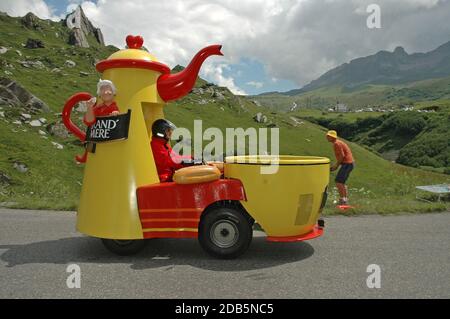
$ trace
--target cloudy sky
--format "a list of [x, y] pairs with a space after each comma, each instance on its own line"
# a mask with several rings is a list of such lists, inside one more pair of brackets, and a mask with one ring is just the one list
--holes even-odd
[[[101, 28], [107, 43], [123, 48], [126, 34], [143, 35], [145, 41], [144, 45], [163, 62], [172, 67], [177, 64], [186, 65], [197, 51], [207, 45], [218, 43], [223, 44], [224, 57], [213, 57], [207, 60], [201, 74], [204, 78], [242, 94], [254, 94], [271, 91], [285, 91], [303, 86], [331, 68], [358, 57], [373, 54], [380, 50], [392, 50], [397, 46], [403, 46], [408, 53], [429, 51], [450, 40], [450, 0], [250, 0], [107, 0], [89, 1], [67, 0], [0, 0], [0, 11], [4, 11], [13, 16], [22, 16], [30, 11], [42, 18], [59, 19], [80, 4], [94, 25]], [[381, 28], [368, 29], [366, 22], [371, 13], [366, 8], [375, 2], [381, 9]]]

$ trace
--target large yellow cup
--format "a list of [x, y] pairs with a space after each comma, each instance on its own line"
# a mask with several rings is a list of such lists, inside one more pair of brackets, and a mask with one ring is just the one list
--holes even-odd
[[266, 156], [256, 155], [252, 156], [238, 156], [226, 157], [224, 167], [224, 177], [240, 179], [243, 184], [248, 200], [241, 203], [247, 211], [262, 227], [268, 236], [279, 237], [297, 236], [305, 234], [311, 231], [317, 222], [322, 208], [322, 204], [329, 180], [330, 162], [329, 158], [304, 156]]

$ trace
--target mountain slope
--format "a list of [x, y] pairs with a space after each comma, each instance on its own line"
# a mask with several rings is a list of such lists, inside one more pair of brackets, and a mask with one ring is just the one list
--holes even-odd
[[338, 85], [348, 88], [353, 88], [371, 84], [381, 84], [385, 85], [400, 84], [428, 79], [445, 77], [450, 76], [450, 41], [432, 51], [425, 53], [420, 53], [408, 54], [402, 47], [398, 47], [392, 52], [382, 51], [370, 56], [355, 59], [347, 63], [345, 63], [327, 72], [301, 89], [297, 90], [293, 90], [285, 93], [287, 95], [294, 95], [320, 88]]
[[[30, 114], [30, 118], [25, 121], [23, 113], [28, 113], [27, 108], [0, 104], [0, 201], [4, 206], [34, 208], [76, 209], [82, 180], [83, 166], [74, 164], [73, 156], [82, 152], [82, 148], [73, 136], [66, 136], [61, 125], [60, 114], [64, 101], [75, 92], [84, 91], [94, 93], [99, 76], [94, 67], [95, 60], [104, 59], [118, 48], [95, 45], [95, 38], [89, 48], [75, 47], [67, 44], [69, 33], [61, 23], [40, 20], [44, 28], [35, 30], [24, 28], [19, 18], [1, 17], [0, 28], [6, 32], [0, 35], [0, 45], [8, 50], [0, 56], [1, 73], [19, 83], [49, 106], [50, 111]], [[298, 121], [286, 113], [270, 111], [245, 98], [235, 96], [228, 90], [199, 79], [194, 90], [186, 97], [165, 107], [166, 117], [178, 125], [192, 130], [194, 119], [203, 119], [203, 131], [208, 127], [217, 127], [225, 134], [226, 128], [255, 128], [278, 127], [280, 131], [280, 154], [332, 156], [332, 148], [324, 137], [324, 128], [306, 121]], [[415, 200], [414, 185], [447, 182], [446, 176], [409, 168], [388, 162], [363, 147], [350, 143], [357, 161], [357, 168], [352, 175], [350, 182], [352, 200], [358, 207], [355, 212], [378, 213], [447, 209], [446, 204], [439, 203], [435, 204], [420, 203]], [[22, 45], [29, 38], [41, 39], [46, 47], [35, 49], [26, 49]], [[337, 197], [335, 188], [330, 188], [330, 200], [326, 208], [326, 215], [334, 212], [332, 200]], [[31, 125], [31, 121], [44, 118], [48, 124], [36, 127]], [[259, 112], [267, 116], [267, 121], [255, 122], [254, 117]], [[37, 67], [24, 67], [21, 61], [41, 62]], [[73, 119], [79, 121], [83, 113], [75, 113]], [[386, 198], [392, 203], [386, 206]], [[20, 50], [21, 57], [15, 50]]]
[[376, 113], [356, 113], [344, 115], [333, 113], [323, 114], [317, 111], [290, 113], [294, 116], [311, 121], [329, 129], [337, 130], [340, 136], [362, 145], [366, 145], [388, 160], [395, 161], [402, 164], [415, 167], [422, 167], [450, 174], [450, 139], [448, 138], [450, 125], [450, 101], [446, 104], [440, 105], [431, 104], [416, 111], [406, 111], [374, 114]]
[[287, 111], [291, 110], [294, 104], [298, 106], [298, 109], [311, 108], [315, 108], [327, 110], [334, 107], [338, 101], [348, 106], [349, 110], [356, 110], [366, 108], [398, 109], [404, 106], [410, 106], [422, 102], [428, 102], [433, 103], [439, 100], [450, 100], [450, 76], [445, 78], [431, 79], [404, 84], [390, 85], [365, 85], [361, 87], [351, 89], [346, 87], [338, 86], [325, 87], [291, 96], [278, 93], [254, 96], [249, 97], [265, 106], [280, 111]]

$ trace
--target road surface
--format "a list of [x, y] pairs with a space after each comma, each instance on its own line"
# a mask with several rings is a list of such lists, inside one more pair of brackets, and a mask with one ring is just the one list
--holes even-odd
[[[324, 237], [307, 242], [291, 243], [266, 243], [263, 233], [255, 231], [253, 241], [247, 253], [237, 260], [216, 260], [205, 254], [195, 239], [152, 239], [143, 252], [134, 257], [118, 257], [106, 251], [98, 239], [87, 237], [75, 232], [75, 212], [59, 212], [0, 209], [0, 298], [450, 298], [450, 213], [394, 216], [327, 217]], [[80, 268], [80, 288], [68, 288], [67, 283], [68, 276], [67, 267], [76, 263]], [[367, 288], [367, 278], [375, 273], [366, 271], [371, 263], [380, 266], [380, 288]]]

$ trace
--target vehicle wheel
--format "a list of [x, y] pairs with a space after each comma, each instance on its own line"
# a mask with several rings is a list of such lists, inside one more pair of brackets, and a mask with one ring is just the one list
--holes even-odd
[[106, 239], [102, 239], [102, 242], [107, 249], [112, 252], [118, 255], [124, 256], [136, 254], [137, 253], [144, 248], [145, 244], [145, 240], [124, 240]]
[[209, 211], [203, 216], [199, 226], [199, 243], [206, 252], [215, 257], [226, 259], [230, 259], [235, 258], [244, 253], [248, 248], [252, 239], [252, 227], [249, 220], [244, 213], [237, 208], [233, 207], [218, 207]]

